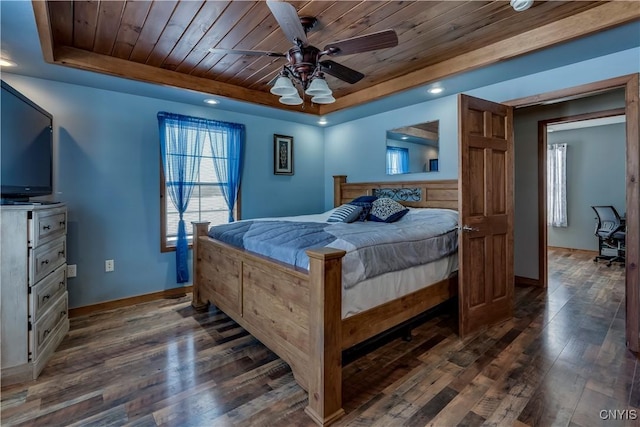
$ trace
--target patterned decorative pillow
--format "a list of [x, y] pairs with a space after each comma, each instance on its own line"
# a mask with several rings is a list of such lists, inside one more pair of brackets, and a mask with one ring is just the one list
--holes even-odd
[[380, 198], [372, 203], [372, 208], [368, 219], [372, 221], [392, 223], [398, 220], [404, 216], [409, 210], [409, 209], [397, 202], [389, 198]]
[[327, 222], [341, 222], [350, 223], [358, 219], [362, 211], [362, 207], [348, 204], [343, 204], [336, 209], [330, 216], [327, 220]]
[[373, 202], [379, 198], [376, 196], [361, 196], [349, 202], [350, 205], [354, 205], [362, 207], [362, 211], [359, 216], [358, 221], [365, 221], [368, 219], [372, 206]]

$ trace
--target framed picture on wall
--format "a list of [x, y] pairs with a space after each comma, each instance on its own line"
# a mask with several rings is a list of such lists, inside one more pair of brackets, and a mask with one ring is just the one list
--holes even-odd
[[279, 175], [294, 175], [293, 166], [294, 159], [293, 154], [293, 138], [294, 137], [274, 134], [274, 174]]

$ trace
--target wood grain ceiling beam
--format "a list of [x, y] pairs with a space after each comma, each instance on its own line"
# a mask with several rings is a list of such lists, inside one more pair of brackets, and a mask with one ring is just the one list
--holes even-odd
[[[91, 52], [84, 50], [66, 46], [54, 47], [54, 64], [62, 65], [140, 81], [181, 88], [218, 96], [282, 109], [288, 106], [279, 103], [278, 97], [267, 92], [253, 90], [201, 77], [194, 76], [135, 62]], [[306, 102], [302, 111], [302, 106], [291, 107], [287, 109], [310, 114], [319, 114], [317, 105]]]
[[372, 101], [402, 91], [437, 81], [453, 75], [462, 73], [493, 64], [531, 52], [585, 36], [640, 19], [640, 8], [636, 1], [613, 1], [596, 7], [498, 42], [390, 80], [369, 88], [340, 97], [333, 104], [321, 105], [320, 114], [326, 114]]
[[270, 93], [164, 69], [66, 46], [53, 46], [51, 18], [46, 2], [36, 0], [32, 2], [44, 58], [46, 62], [152, 83], [171, 86], [286, 110], [318, 115], [322, 115], [359, 105], [409, 89], [434, 82], [453, 75], [476, 69], [600, 31], [640, 19], [640, 9], [635, 1], [610, 2], [518, 35], [387, 81], [360, 91], [339, 97], [335, 103], [319, 106], [306, 102], [303, 110], [301, 106], [286, 106], [278, 102], [278, 98]]
[[406, 126], [408, 127], [403, 127], [395, 129], [391, 132], [405, 134], [411, 136], [423, 139], [434, 141], [438, 141], [438, 133], [432, 132], [415, 127], [411, 126]]
[[44, 60], [49, 63], [54, 63], [53, 40], [52, 27], [49, 16], [47, 3], [43, 1], [33, 0], [32, 5], [37, 26], [39, 38], [43, 54]]

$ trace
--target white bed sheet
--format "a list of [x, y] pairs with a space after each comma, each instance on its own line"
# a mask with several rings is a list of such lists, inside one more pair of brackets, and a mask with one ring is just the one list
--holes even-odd
[[343, 289], [342, 302], [342, 318], [344, 319], [384, 303], [401, 297], [421, 289], [445, 279], [458, 269], [458, 254], [454, 253], [448, 256], [424, 265], [415, 266], [401, 271], [386, 273], [360, 282], [348, 289]]

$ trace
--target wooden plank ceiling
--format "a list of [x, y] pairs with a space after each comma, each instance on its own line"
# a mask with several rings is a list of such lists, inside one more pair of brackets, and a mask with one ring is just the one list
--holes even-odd
[[287, 59], [262, 56], [226, 55], [210, 53], [208, 48], [219, 48], [286, 52], [291, 46], [264, 1], [54, 1], [42, 2], [34, 0], [33, 5], [45, 59], [49, 62], [156, 83], [170, 85], [286, 109], [321, 114], [352, 106], [454, 74], [496, 62], [640, 18], [632, 2], [572, 1], [537, 1], [525, 12], [515, 12], [506, 1], [290, 1], [300, 16], [314, 16], [319, 22], [308, 34], [309, 44], [322, 48], [331, 42], [386, 29], [395, 29], [400, 43], [393, 48], [336, 57], [331, 59], [366, 75], [357, 84], [349, 84], [327, 75], [327, 81], [338, 101], [334, 104], [325, 105], [285, 106], [269, 93], [269, 82], [281, 69]]

